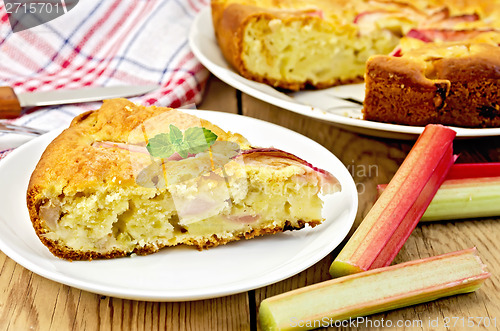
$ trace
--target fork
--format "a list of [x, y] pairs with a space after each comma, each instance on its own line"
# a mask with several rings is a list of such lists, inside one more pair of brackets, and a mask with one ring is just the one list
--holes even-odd
[[40, 129], [38, 129], [26, 126], [17, 125], [2, 121], [0, 121], [0, 132], [3, 133], [14, 133], [30, 135], [41, 135], [48, 132], [48, 131]]

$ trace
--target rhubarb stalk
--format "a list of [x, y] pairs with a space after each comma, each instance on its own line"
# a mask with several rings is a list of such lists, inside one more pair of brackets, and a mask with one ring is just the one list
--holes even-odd
[[418, 223], [456, 158], [453, 154], [453, 140], [456, 134], [453, 130], [440, 125], [428, 125], [423, 132], [383, 193], [376, 202], [330, 267], [330, 273], [333, 277], [337, 277], [376, 268], [387, 266], [391, 263], [409, 236]]
[[[500, 171], [500, 163], [475, 163], [471, 164], [456, 164], [452, 166], [445, 180], [438, 190], [420, 221], [433, 221], [500, 216]], [[379, 196], [385, 189], [388, 186], [383, 184], [377, 186]]]
[[488, 163], [472, 163], [454, 164], [447, 175], [445, 179], [465, 179], [469, 178], [490, 177], [500, 177], [500, 163], [496, 162], [490, 162]]
[[326, 321], [332, 326], [335, 321], [367, 315], [425, 302], [448, 296], [475, 291], [490, 276], [477, 255], [475, 248], [469, 249], [368, 271], [331, 280], [309, 286], [268, 298], [262, 301], [259, 311], [259, 320], [263, 330], [311, 329], [321, 327], [326, 327]]
[[420, 221], [431, 221], [472, 218], [500, 216], [500, 177], [486, 178], [477, 178], [457, 180], [448, 180], [444, 182], [434, 197], [431, 203], [422, 217]]

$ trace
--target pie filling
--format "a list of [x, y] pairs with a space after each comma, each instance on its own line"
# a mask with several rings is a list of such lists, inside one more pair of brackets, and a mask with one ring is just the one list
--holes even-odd
[[[274, 149], [255, 149], [238, 153], [231, 158], [223, 160], [221, 155], [206, 152], [180, 160], [164, 160], [160, 163], [153, 163], [141, 171], [136, 177], [136, 185], [121, 185], [116, 181], [103, 185], [97, 190], [90, 190], [44, 199], [39, 209], [39, 216], [46, 228], [44, 236], [79, 251], [92, 251], [104, 254], [117, 250], [129, 253], [138, 252], [144, 247], [157, 248], [182, 244], [194, 245], [200, 248], [211, 246], [251, 234], [257, 230], [261, 233], [281, 231], [285, 228], [301, 228], [308, 222], [312, 227], [322, 222], [321, 209], [323, 203], [318, 194], [322, 188], [324, 192], [334, 192], [340, 188], [336, 179], [327, 172], [315, 168], [293, 155]], [[116, 148], [132, 150], [131, 154], [142, 153], [141, 148], [106, 142], [94, 144], [95, 148], [108, 148], [111, 154]]]

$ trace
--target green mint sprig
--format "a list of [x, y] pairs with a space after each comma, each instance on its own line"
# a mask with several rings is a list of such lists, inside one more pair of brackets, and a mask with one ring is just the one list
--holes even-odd
[[182, 158], [186, 158], [190, 154], [197, 154], [205, 151], [217, 140], [217, 135], [210, 130], [203, 127], [193, 127], [189, 128], [183, 133], [179, 128], [172, 124], [170, 124], [168, 133], [162, 133], [157, 135], [150, 139], [146, 147], [148, 151], [153, 157], [164, 158], [168, 158], [177, 152]]

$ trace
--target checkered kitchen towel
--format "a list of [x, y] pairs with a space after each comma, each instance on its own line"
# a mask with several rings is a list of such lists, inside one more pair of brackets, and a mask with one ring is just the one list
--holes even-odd
[[[81, 0], [67, 13], [49, 22], [20, 32], [12, 33], [4, 2], [0, 2], [0, 84], [12, 86], [16, 92], [37, 91], [94, 86], [107, 86], [131, 84], [160, 84], [160, 88], [148, 94], [130, 100], [141, 104], [177, 107], [198, 103], [201, 99], [202, 92], [208, 73], [191, 53], [188, 43], [188, 33], [192, 22], [197, 13], [208, 4], [210, 0]], [[86, 110], [99, 108], [100, 103], [45, 107], [37, 109], [28, 109], [24, 115], [12, 121], [13, 123], [49, 130], [68, 125], [73, 117]], [[16, 135], [0, 133], [0, 159], [20, 143], [18, 139], [27, 139]]]

